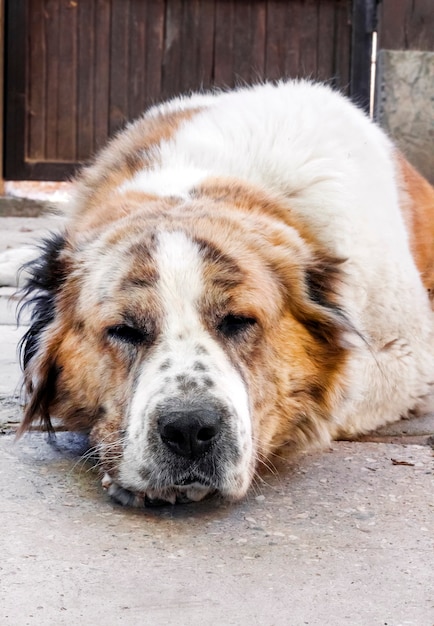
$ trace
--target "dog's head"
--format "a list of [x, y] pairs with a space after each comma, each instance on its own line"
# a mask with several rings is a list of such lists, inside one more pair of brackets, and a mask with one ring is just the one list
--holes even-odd
[[103, 469], [121, 488], [142, 496], [172, 500], [180, 493], [193, 500], [215, 490], [232, 499], [245, 495], [259, 461], [275, 447], [288, 442], [294, 445], [323, 437], [331, 406], [340, 392], [340, 379], [346, 351], [342, 337], [348, 325], [333, 301], [333, 285], [339, 270], [336, 262], [320, 255], [305, 235], [279, 219], [279, 208], [268, 199], [233, 186], [210, 185], [197, 189], [188, 201], [146, 199], [125, 195], [118, 210], [107, 208], [109, 218], [72, 224], [64, 235], [47, 242], [43, 256], [34, 264], [29, 288], [34, 300], [33, 321], [23, 343], [23, 363], [28, 400], [22, 430], [39, 418], [49, 427], [51, 417], [60, 418], [69, 429], [88, 429]]

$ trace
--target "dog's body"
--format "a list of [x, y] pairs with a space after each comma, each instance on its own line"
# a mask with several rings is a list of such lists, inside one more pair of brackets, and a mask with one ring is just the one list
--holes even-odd
[[346, 99], [326, 87], [305, 82], [283, 82], [212, 95], [196, 95], [156, 107], [114, 139], [77, 181], [73, 212], [65, 236], [48, 243], [42, 259], [34, 267], [30, 290], [37, 290], [33, 324], [24, 342], [25, 381], [29, 395], [23, 430], [36, 418], [60, 417], [68, 428], [90, 429], [111, 493], [122, 500], [142, 504], [144, 496], [174, 501], [181, 494], [195, 500], [214, 489], [231, 498], [244, 496], [259, 460], [284, 443], [298, 448], [328, 442], [331, 438], [365, 432], [409, 413], [427, 411], [434, 378], [434, 328], [429, 296], [434, 284], [434, 190], [405, 161], [382, 132]]

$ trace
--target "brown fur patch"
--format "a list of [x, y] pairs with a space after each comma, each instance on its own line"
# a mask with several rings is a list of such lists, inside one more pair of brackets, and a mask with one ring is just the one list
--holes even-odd
[[400, 199], [400, 204], [409, 235], [411, 250], [422, 279], [424, 285], [431, 295], [434, 293], [434, 189], [410, 164], [401, 153], [396, 152], [396, 158], [399, 175]]
[[76, 204], [75, 208], [76, 226], [81, 232], [106, 224], [110, 221], [134, 212], [139, 207], [155, 199], [152, 195], [132, 191], [127, 194], [120, 193], [117, 188], [132, 177], [139, 171], [156, 164], [156, 150], [161, 143], [170, 139], [182, 124], [198, 113], [201, 109], [190, 109], [164, 114], [160, 113], [154, 116], [147, 115], [128, 125], [127, 129], [117, 134], [98, 155], [93, 164], [83, 169], [76, 182]]

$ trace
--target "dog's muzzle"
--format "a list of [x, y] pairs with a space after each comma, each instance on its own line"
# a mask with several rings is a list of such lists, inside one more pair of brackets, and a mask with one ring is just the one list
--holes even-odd
[[167, 400], [156, 407], [153, 417], [152, 455], [153, 465], [157, 472], [172, 486], [184, 486], [195, 482], [211, 488], [218, 489], [227, 468], [236, 461], [238, 448], [231, 425], [231, 415], [225, 405], [209, 395], [195, 400], [175, 398]]
[[206, 495], [216, 492], [232, 497], [245, 492], [249, 478], [248, 456], [244, 457], [238, 415], [234, 407], [211, 394], [199, 394], [194, 398], [191, 393], [180, 396], [175, 394], [160, 400], [141, 422], [146, 427], [146, 431], [130, 431], [124, 450], [118, 476], [106, 476], [105, 484], [111, 496], [118, 501], [136, 506], [152, 501], [181, 502], [203, 499]]

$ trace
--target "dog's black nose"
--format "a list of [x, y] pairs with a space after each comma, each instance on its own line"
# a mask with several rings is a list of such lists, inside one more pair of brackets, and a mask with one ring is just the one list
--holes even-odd
[[193, 459], [198, 458], [204, 454], [218, 438], [221, 430], [221, 420], [218, 412], [214, 409], [209, 408], [200, 409], [182, 410], [166, 412], [158, 421], [159, 432], [162, 440], [171, 451], [181, 456]]

